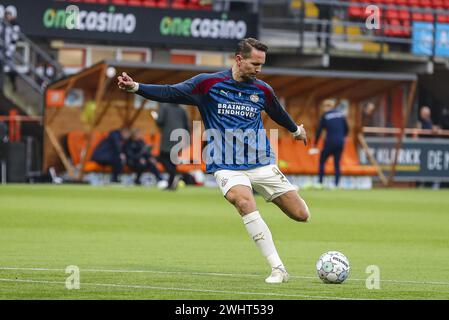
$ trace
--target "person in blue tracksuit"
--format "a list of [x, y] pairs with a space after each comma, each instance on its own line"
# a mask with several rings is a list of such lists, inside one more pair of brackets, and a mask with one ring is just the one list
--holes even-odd
[[323, 184], [324, 171], [325, 163], [329, 156], [334, 156], [335, 180], [335, 186], [339, 186], [340, 174], [340, 163], [346, 137], [348, 133], [348, 126], [345, 115], [337, 109], [336, 101], [332, 99], [326, 99], [321, 103], [324, 113], [321, 117], [316, 133], [314, 143], [315, 147], [324, 128], [326, 131], [326, 137], [324, 145], [320, 155], [319, 166], [319, 183]]
[[[288, 216], [297, 221], [307, 222], [310, 214], [306, 203], [298, 194], [296, 189], [281, 172], [275, 163], [275, 157], [264, 129], [261, 115], [264, 111], [277, 123], [287, 129], [296, 140], [306, 141], [306, 132], [302, 125], [298, 126], [280, 104], [272, 88], [263, 81], [256, 78], [265, 62], [268, 47], [256, 39], [248, 38], [240, 40], [236, 48], [233, 69], [208, 74], [204, 73], [174, 85], [157, 85], [137, 83], [126, 72], [118, 76], [118, 86], [123, 90], [135, 93], [149, 99], [161, 102], [198, 106], [204, 124], [207, 141], [203, 153], [207, 172], [213, 174], [224, 196], [238, 211], [249, 234], [271, 267], [271, 274], [265, 279], [266, 283], [280, 283], [288, 281], [288, 273], [276, 250], [270, 230], [259, 213], [253, 194], [253, 188], [268, 201], [274, 203]], [[175, 155], [176, 151], [170, 151]]]

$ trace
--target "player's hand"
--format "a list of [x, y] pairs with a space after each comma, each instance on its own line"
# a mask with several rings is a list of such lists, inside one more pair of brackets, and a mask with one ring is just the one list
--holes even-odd
[[129, 91], [133, 89], [135, 85], [135, 83], [131, 77], [125, 72], [123, 72], [121, 76], [118, 76], [118, 87], [123, 90]]
[[294, 135], [294, 138], [297, 140], [302, 140], [304, 143], [304, 145], [307, 145], [307, 135], [305, 130], [303, 126], [304, 125], [300, 125], [299, 127], [298, 125], [298, 134]]

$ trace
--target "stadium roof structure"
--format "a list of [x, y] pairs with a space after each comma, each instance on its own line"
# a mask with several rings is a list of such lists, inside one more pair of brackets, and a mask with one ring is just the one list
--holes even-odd
[[[51, 84], [47, 87], [47, 97], [49, 91], [62, 91], [67, 92], [75, 88], [83, 90], [85, 101], [90, 100], [94, 101], [96, 106], [93, 118], [88, 127], [84, 124], [75, 125], [73, 111], [65, 110], [74, 108], [51, 108], [46, 100], [45, 117], [45, 127], [46, 135], [44, 145], [44, 170], [50, 166], [48, 158], [52, 154], [56, 154], [71, 175], [74, 170], [59, 141], [71, 130], [77, 129], [87, 131], [91, 133], [96, 130], [104, 119], [111, 105], [118, 102], [128, 107], [123, 125], [131, 126], [138, 119], [144, 108], [145, 100], [141, 102], [140, 108], [136, 108], [130, 95], [117, 87], [116, 76], [124, 72], [128, 73], [134, 80], [144, 83], [161, 84], [173, 84], [181, 82], [199, 73], [220, 71], [227, 67], [166, 64], [108, 61], [102, 61], [76, 74], [70, 75]], [[408, 98], [404, 106], [406, 120], [412, 107], [416, 87], [417, 75], [408, 73], [361, 72], [263, 67], [263, 71], [258, 77], [273, 87], [277, 96], [283, 98], [288, 105], [290, 99], [302, 97], [305, 106], [317, 109], [319, 101], [326, 98], [347, 99], [353, 106], [367, 99], [380, 95], [400, 86], [408, 88]], [[360, 124], [354, 123], [358, 128]]]
[[[412, 73], [362, 72], [282, 68], [264, 67], [262, 73], [257, 77], [271, 85], [278, 96], [288, 98], [296, 95], [307, 94], [316, 91], [319, 98], [334, 97], [340, 97], [355, 101], [362, 100], [398, 85], [412, 82], [417, 80], [417, 75]], [[161, 84], [172, 84], [181, 82], [199, 73], [206, 72], [214, 72], [226, 69], [224, 67], [153, 63], [121, 62], [108, 60], [97, 64], [74, 75], [69, 76], [50, 85], [49, 89], [55, 89], [71, 87], [76, 83], [78, 88], [81, 81], [84, 87], [97, 87], [100, 82], [98, 78], [103, 71], [103, 77], [107, 78], [105, 70], [109, 67], [114, 67], [117, 71], [117, 75], [125, 71], [136, 80], [144, 83]]]

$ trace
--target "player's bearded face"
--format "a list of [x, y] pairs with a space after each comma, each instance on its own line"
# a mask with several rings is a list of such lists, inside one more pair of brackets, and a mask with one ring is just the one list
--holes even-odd
[[239, 56], [240, 59], [237, 61], [241, 77], [245, 80], [250, 80], [256, 78], [257, 74], [261, 71], [262, 67], [265, 62], [266, 56], [265, 52], [253, 49], [250, 56], [245, 58], [246, 57]]

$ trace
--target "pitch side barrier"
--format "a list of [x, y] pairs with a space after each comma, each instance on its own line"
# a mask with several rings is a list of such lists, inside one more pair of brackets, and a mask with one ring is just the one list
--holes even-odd
[[[400, 146], [397, 145], [397, 136], [401, 129], [395, 128], [364, 127], [363, 130], [369, 151], [386, 175], [394, 174], [394, 181], [403, 182], [424, 182], [428, 181], [435, 182], [449, 182], [449, 130], [432, 130], [409, 128], [404, 129], [404, 136]], [[369, 163], [366, 153], [360, 153], [360, 163]]]

